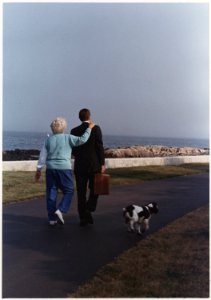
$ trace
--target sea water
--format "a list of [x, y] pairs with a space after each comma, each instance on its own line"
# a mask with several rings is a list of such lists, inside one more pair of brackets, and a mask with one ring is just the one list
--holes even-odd
[[[177, 138], [173, 138], [151, 137], [129, 136], [121, 136], [107, 135], [103, 135], [103, 142], [104, 148], [110, 148], [127, 147], [137, 145], [161, 145], [171, 147], [188, 147], [205, 148], [209, 148], [209, 140], [205, 139], [197, 139]], [[22, 149], [35, 149], [39, 150], [41, 149], [46, 138], [48, 133], [42, 132], [43, 133], [33, 132], [14, 132], [5, 131], [3, 134], [3, 151], [9, 150]]]

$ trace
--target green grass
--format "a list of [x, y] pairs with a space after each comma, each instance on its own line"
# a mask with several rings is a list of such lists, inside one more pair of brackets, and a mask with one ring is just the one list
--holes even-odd
[[[144, 181], [167, 178], [177, 176], [190, 175], [205, 172], [209, 172], [209, 164], [188, 164], [190, 165], [172, 166], [154, 166], [126, 168], [112, 169], [108, 169], [107, 173], [111, 175], [111, 185], [122, 185], [133, 184]], [[3, 171], [3, 203], [7, 203], [31, 198], [43, 196], [45, 193], [45, 177], [43, 172], [41, 179], [39, 183], [35, 183], [34, 177], [35, 173], [33, 172], [15, 172]]]
[[175, 298], [194, 297], [199, 298], [204, 297], [209, 298], [209, 207], [205, 206], [179, 219], [155, 233], [142, 240], [134, 247], [125, 252], [110, 263], [97, 272], [95, 276], [85, 284], [81, 286], [73, 293], [68, 296], [72, 298], [108, 298], [112, 297], [123, 298], [144, 298], [148, 297], [155, 298]]
[[30, 198], [37, 197], [41, 196], [45, 194], [45, 176], [42, 176], [42, 177], [39, 183], [35, 183], [35, 172], [10, 172], [5, 171], [4, 173], [3, 171], [3, 203], [6, 203], [20, 200]]
[[173, 177], [177, 176], [181, 176], [197, 174], [205, 172], [209, 172], [209, 164], [184, 164], [179, 166], [149, 166], [143, 167], [123, 168], [111, 169], [107, 171], [111, 176], [112, 185], [123, 185], [137, 183], [143, 181], [155, 180]]

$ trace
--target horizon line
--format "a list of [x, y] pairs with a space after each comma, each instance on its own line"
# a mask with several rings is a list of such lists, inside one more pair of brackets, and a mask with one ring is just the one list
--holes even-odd
[[[209, 137], [193, 137], [175, 136], [162, 136], [144, 135], [131, 135], [117, 134], [103, 133], [103, 136], [121, 137], [129, 137], [146, 138], [153, 138], [160, 139], [158, 138], [171, 139], [193, 139], [204, 140], [208, 140], [209, 142]], [[2, 133], [22, 133], [50, 133], [47, 131], [36, 131], [12, 130], [2, 130]]]

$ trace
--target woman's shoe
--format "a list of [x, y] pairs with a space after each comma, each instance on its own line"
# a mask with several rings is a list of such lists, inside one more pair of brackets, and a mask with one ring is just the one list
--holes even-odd
[[57, 221], [49, 221], [49, 225], [52, 226], [53, 226], [57, 225]]
[[64, 225], [64, 221], [62, 213], [58, 208], [55, 213], [57, 215], [59, 223], [63, 225]]

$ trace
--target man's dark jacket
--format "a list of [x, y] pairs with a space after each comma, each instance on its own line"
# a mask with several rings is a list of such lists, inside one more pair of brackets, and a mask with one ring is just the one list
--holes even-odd
[[[73, 156], [75, 157], [74, 170], [76, 174], [92, 173], [96, 173], [101, 171], [101, 166], [105, 163], [103, 143], [102, 139], [102, 135], [100, 127], [96, 124], [92, 129], [90, 136], [87, 142], [84, 144], [78, 147], [74, 147], [72, 151]], [[80, 126], [76, 127], [71, 130], [71, 134], [77, 136], [81, 136], [88, 127], [89, 126], [87, 122], [83, 122]]]

